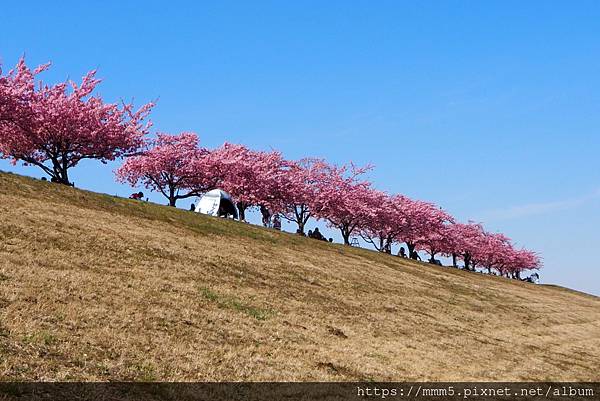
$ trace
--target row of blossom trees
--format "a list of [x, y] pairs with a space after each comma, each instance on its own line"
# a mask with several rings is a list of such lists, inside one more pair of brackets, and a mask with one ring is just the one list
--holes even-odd
[[56, 182], [70, 184], [68, 171], [84, 159], [95, 159], [103, 163], [125, 156], [125, 162], [116, 172], [117, 180], [135, 186], [140, 184], [163, 195], [173, 207], [178, 200], [196, 196], [217, 187], [229, 192], [236, 201], [241, 220], [249, 208], [257, 207], [275, 213], [298, 225], [298, 232], [303, 233], [309, 218], [326, 220], [331, 228], [339, 230], [346, 245], [354, 237], [359, 236], [380, 251], [390, 253], [393, 244], [406, 244], [410, 255], [417, 251], [426, 251], [433, 263], [437, 255], [451, 256], [455, 267], [462, 260], [465, 269], [472, 270], [478, 267], [516, 277], [524, 270], [541, 268], [540, 258], [533, 252], [515, 248], [505, 235], [486, 232], [480, 224], [457, 222], [447, 213], [435, 205], [396, 194], [391, 195], [376, 189], [363, 176], [372, 167], [334, 166], [321, 159], [308, 158], [296, 161], [287, 160], [278, 152], [255, 151], [244, 146], [227, 143], [216, 149], [201, 148], [197, 134], [191, 133], [149, 135], [150, 123], [145, 121], [153, 105], [149, 103], [135, 111], [132, 104], [110, 104], [93, 93], [99, 83], [94, 71], [87, 74], [80, 85], [70, 81], [49, 86], [36, 78], [50, 66], [46, 64], [31, 71], [22, 58], [15, 68], [4, 74], [0, 71], [0, 157], [39, 167]]

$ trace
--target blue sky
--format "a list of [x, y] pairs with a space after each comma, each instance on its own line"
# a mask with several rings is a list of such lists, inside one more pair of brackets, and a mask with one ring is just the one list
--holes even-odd
[[[88, 70], [96, 67], [104, 80], [98, 91], [110, 101], [133, 98], [138, 104], [159, 98], [152, 116], [155, 130], [169, 132], [196, 131], [205, 146], [217, 146], [227, 140], [262, 149], [278, 148], [289, 158], [316, 156], [335, 162], [375, 163], [376, 169], [369, 175], [378, 188], [438, 203], [459, 219], [482, 221], [490, 231], [503, 231], [518, 244], [539, 251], [545, 260], [542, 282], [554, 283], [600, 295], [600, 273], [596, 253], [600, 240], [600, 129], [600, 3], [593, 1], [564, 2], [370, 1], [290, 2], [107, 2], [5, 3], [0, 18], [0, 59], [6, 70], [24, 53], [32, 66], [52, 60], [53, 68], [42, 76], [50, 83], [69, 78], [77, 80]], [[88, 161], [71, 173], [77, 186], [118, 195], [128, 195], [131, 189], [113, 183], [112, 168]], [[41, 176], [40, 172], [0, 162], [0, 169]]]

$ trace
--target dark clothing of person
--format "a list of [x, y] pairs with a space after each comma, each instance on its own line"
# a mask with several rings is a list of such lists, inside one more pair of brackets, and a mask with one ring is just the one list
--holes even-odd
[[280, 215], [275, 215], [273, 219], [273, 228], [277, 230], [281, 230], [281, 220], [279, 216]]
[[262, 222], [264, 227], [268, 227], [270, 226], [271, 214], [267, 207], [261, 205], [260, 207], [260, 211], [262, 215]]
[[315, 229], [312, 234], [314, 239], [326, 241], [326, 239], [320, 232], [318, 228], [315, 228]]

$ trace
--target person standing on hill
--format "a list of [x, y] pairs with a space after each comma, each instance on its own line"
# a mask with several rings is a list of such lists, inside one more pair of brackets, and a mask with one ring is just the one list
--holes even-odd
[[262, 205], [261, 204], [260, 209], [262, 216], [262, 223], [264, 227], [270, 227], [271, 221], [271, 214], [268, 208]]

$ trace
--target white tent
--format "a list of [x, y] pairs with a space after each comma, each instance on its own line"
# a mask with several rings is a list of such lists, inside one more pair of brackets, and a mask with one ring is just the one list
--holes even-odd
[[224, 216], [232, 216], [236, 219], [238, 215], [237, 210], [231, 197], [229, 194], [219, 189], [214, 189], [204, 194], [199, 200], [196, 207], [195, 212], [209, 215], [217, 217]]

